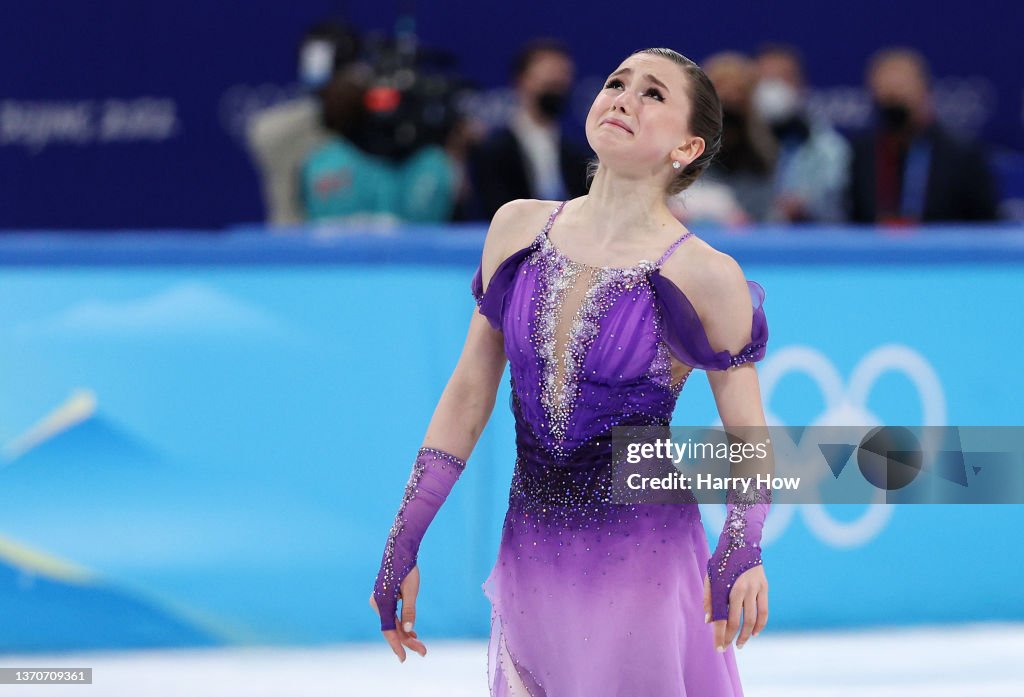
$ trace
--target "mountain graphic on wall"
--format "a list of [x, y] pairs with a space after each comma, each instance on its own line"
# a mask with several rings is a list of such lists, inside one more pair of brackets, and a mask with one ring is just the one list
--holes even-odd
[[18, 501], [34, 500], [45, 494], [43, 501], [70, 500], [86, 492], [105, 501], [140, 492], [170, 475], [158, 450], [105, 416], [98, 408], [95, 395], [90, 390], [78, 390], [56, 409], [22, 435], [7, 443], [0, 452], [0, 503], [16, 506]]
[[72, 393], [67, 400], [23, 434], [5, 445], [1, 452], [3, 465], [10, 467], [15, 465], [28, 466], [42, 461], [55, 462], [59, 460], [88, 460], [101, 453], [108, 466], [155, 464], [159, 459], [156, 453], [143, 442], [107, 420], [99, 412], [96, 396], [91, 390], [83, 389]]
[[[89, 531], [93, 516], [123, 510], [126, 503], [145, 501], [144, 494], [171, 477], [157, 450], [101, 414], [92, 390], [79, 390], [22, 435], [5, 444], [0, 454], [0, 525], [18, 525], [46, 540], [53, 529]], [[227, 642], [215, 619], [202, 617], [176, 601], [160, 599], [142, 589], [138, 591], [22, 542], [15, 542], [0, 526], [0, 652], [7, 652], [221, 645]], [[89, 538], [88, 533], [80, 542], [100, 548], [118, 542], [105, 538]], [[128, 530], [136, 520], [126, 517], [123, 524]]]
[[0, 653], [66, 650], [123, 649], [192, 646], [217, 646], [226, 643], [213, 632], [201, 626], [182, 609], [177, 609], [108, 583], [85, 570], [0, 536], [0, 645]]

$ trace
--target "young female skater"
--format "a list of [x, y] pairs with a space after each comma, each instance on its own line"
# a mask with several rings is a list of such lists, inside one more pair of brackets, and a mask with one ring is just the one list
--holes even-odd
[[755, 362], [763, 358], [768, 334], [761, 286], [746, 279], [737, 262], [690, 234], [671, 214], [665, 199], [692, 184], [720, 148], [721, 108], [712, 84], [696, 64], [670, 49], [646, 49], [630, 55], [609, 77], [587, 116], [586, 135], [599, 161], [589, 194], [566, 202], [515, 200], [494, 215], [471, 287], [477, 305], [460, 359], [432, 417], [386, 546], [370, 604], [379, 614], [384, 637], [402, 661], [407, 647], [425, 656], [426, 650], [413, 628], [419, 579], [416, 557], [423, 534], [462, 471], [492, 411], [506, 359], [510, 365], [517, 457], [497, 561], [483, 587], [492, 604], [489, 674], [491, 695], [509, 697], [723, 697], [743, 695], [731, 642], [739, 648], [766, 625], [768, 587], [760, 555], [761, 531], [771, 496], [727, 499], [727, 523], [711, 556], [697, 505], [627, 505], [610, 500], [611, 427], [615, 425], [668, 425], [683, 384], [694, 367], [706, 371], [724, 427], [765, 426]]

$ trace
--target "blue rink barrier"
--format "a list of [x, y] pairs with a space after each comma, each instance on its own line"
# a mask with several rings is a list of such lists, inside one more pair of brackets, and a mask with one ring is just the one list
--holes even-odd
[[[468, 287], [482, 248], [483, 227], [416, 227], [385, 230], [292, 229], [276, 235], [253, 227], [221, 232], [1, 233], [0, 245], [0, 652], [253, 643], [301, 644], [378, 639], [378, 623], [367, 603], [385, 540], [434, 406], [457, 360], [474, 306]], [[748, 277], [764, 285], [771, 338], [759, 375], [769, 419], [793, 425], [856, 417], [878, 423], [938, 425], [1024, 425], [1024, 375], [1016, 363], [1023, 336], [1019, 305], [1024, 285], [1024, 233], [1018, 228], [931, 228], [889, 235], [866, 229], [808, 227], [793, 231], [765, 227], [743, 235], [696, 229], [711, 245], [736, 257]], [[1022, 521], [1020, 505], [776, 507], [767, 521], [764, 549], [772, 596], [771, 629], [788, 629], [1024, 619], [1024, 597], [1004, 585], [1020, 567], [1009, 538]], [[425, 637], [486, 637], [490, 612], [481, 588], [496, 555], [514, 459], [514, 435], [506, 376], [493, 415], [463, 475], [423, 542], [418, 630]], [[717, 416], [706, 378], [690, 379], [680, 398], [674, 424], [711, 424]], [[723, 521], [722, 507], [701, 507], [712, 543]]]

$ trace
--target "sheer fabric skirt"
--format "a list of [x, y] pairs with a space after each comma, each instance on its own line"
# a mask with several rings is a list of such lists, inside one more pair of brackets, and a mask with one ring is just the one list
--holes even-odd
[[703, 582], [710, 551], [697, 504], [596, 505], [584, 510], [559, 506], [523, 507], [512, 501], [505, 517], [497, 560], [482, 588], [493, 606], [487, 666], [491, 697], [743, 697], [732, 645], [723, 654], [714, 650], [712, 625], [704, 623]]

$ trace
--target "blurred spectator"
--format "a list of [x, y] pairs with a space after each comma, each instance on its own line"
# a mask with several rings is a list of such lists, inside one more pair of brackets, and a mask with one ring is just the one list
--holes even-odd
[[309, 93], [299, 98], [272, 107], [257, 114], [250, 120], [247, 133], [248, 145], [261, 171], [267, 221], [273, 224], [284, 225], [301, 222], [306, 216], [300, 190], [298, 172], [307, 154], [330, 139], [332, 133], [323, 122], [321, 105], [323, 89], [338, 68], [353, 61], [360, 47], [357, 35], [349, 26], [339, 22], [330, 21], [317, 24], [305, 33], [299, 48], [299, 78]]
[[768, 216], [769, 220], [789, 222], [838, 222], [844, 220], [846, 214], [843, 197], [847, 187], [851, 154], [849, 143], [827, 122], [811, 116], [807, 109], [807, 87], [801, 58], [796, 48], [780, 45], [767, 45], [757, 53], [758, 82], [754, 94], [754, 104], [758, 113], [771, 128], [779, 149], [775, 173], [774, 199]]
[[249, 146], [262, 172], [263, 196], [267, 222], [276, 225], [294, 224], [306, 219], [300, 193], [297, 172], [307, 152], [330, 139], [330, 133], [321, 123], [319, 101], [311, 95], [275, 106], [260, 113], [250, 121], [248, 136]]
[[250, 122], [248, 141], [262, 172], [269, 221], [279, 224], [342, 218], [381, 218], [391, 221], [438, 222], [452, 219], [462, 181], [461, 159], [474, 133], [456, 114], [454, 107], [455, 82], [440, 74], [423, 73], [418, 62], [427, 51], [413, 41], [378, 39], [366, 55], [361, 37], [346, 23], [331, 21], [316, 25], [304, 36], [299, 53], [299, 76], [309, 95], [260, 113]]
[[451, 220], [460, 222], [481, 220], [483, 216], [478, 198], [472, 181], [471, 160], [474, 150], [487, 136], [487, 130], [484, 121], [478, 117], [464, 112], [452, 129], [444, 145], [445, 149], [456, 169], [455, 202]]
[[773, 179], [777, 146], [771, 132], [753, 107], [753, 97], [757, 79], [756, 65], [749, 57], [737, 52], [722, 52], [707, 58], [702, 67], [714, 85], [722, 105], [723, 122], [722, 145], [720, 152], [701, 178], [691, 187], [671, 200], [670, 208], [684, 223], [713, 222], [728, 225], [736, 225], [767, 220], [772, 207]]
[[[391, 142], [394, 135], [390, 128], [374, 128], [374, 116], [365, 107], [365, 103], [388, 102], [401, 98], [394, 90], [373, 88], [373, 69], [360, 62], [340, 71], [322, 91], [324, 124], [331, 130], [331, 138], [308, 153], [300, 169], [300, 187], [307, 220], [326, 220], [357, 217], [381, 219], [390, 222], [443, 222], [452, 217], [459, 180], [456, 164], [441, 145], [430, 143], [416, 143], [409, 151], [396, 149]], [[367, 151], [371, 144], [382, 152]]]
[[977, 144], [955, 137], [936, 121], [931, 100], [929, 67], [920, 53], [908, 48], [889, 48], [876, 53], [869, 63], [867, 82], [875, 106], [876, 127], [855, 142], [848, 202], [851, 219], [856, 222], [910, 223], [924, 221], [951, 221], [992, 220], [997, 218], [997, 192], [984, 150]]
[[587, 152], [562, 137], [559, 120], [567, 104], [574, 75], [574, 64], [565, 46], [558, 40], [543, 38], [533, 40], [521, 48], [512, 66], [512, 75], [519, 105], [510, 123], [495, 130], [475, 151], [473, 157], [473, 178], [484, 217], [490, 218], [502, 204], [518, 198], [533, 198], [545, 200], [560, 200], [577, 197], [586, 193]]

